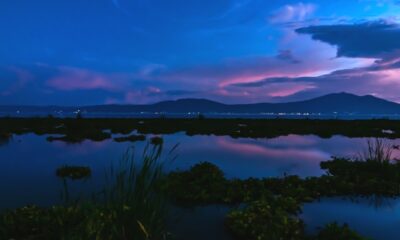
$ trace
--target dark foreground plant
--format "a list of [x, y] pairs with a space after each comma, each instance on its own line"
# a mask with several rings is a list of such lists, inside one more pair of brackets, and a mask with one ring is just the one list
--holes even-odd
[[197, 164], [190, 168], [190, 170], [182, 172], [171, 172], [163, 185], [169, 195], [178, 202], [183, 204], [202, 203], [202, 204], [209, 203], [219, 203], [224, 198], [227, 180], [225, 179], [224, 174], [218, 167], [211, 163], [207, 162], [203, 162]]
[[321, 162], [320, 166], [327, 171], [327, 174], [335, 179], [335, 182], [342, 182], [346, 184], [353, 194], [366, 195], [391, 196], [396, 196], [400, 195], [400, 162], [393, 158], [393, 153], [394, 147], [381, 139], [377, 138], [374, 140], [368, 140], [366, 149], [357, 159], [333, 158], [331, 161]]
[[386, 141], [380, 138], [375, 138], [374, 140], [370, 139], [367, 140], [367, 147], [365, 151], [360, 154], [359, 160], [368, 161], [375, 161], [381, 163], [389, 162], [393, 159], [392, 154], [393, 156], [393, 146]]
[[346, 224], [340, 225], [335, 222], [328, 224], [322, 228], [314, 239], [317, 240], [342, 240], [340, 239], [347, 240], [367, 240], [367, 238], [365, 238], [360, 235], [356, 232], [349, 228], [350, 227]]
[[274, 197], [271, 196], [270, 198], [257, 201], [251, 203], [243, 209], [235, 210], [229, 213], [226, 219], [226, 223], [231, 232], [239, 239], [254, 240], [279, 240], [283, 239], [288, 240], [304, 239], [304, 224], [296, 215], [300, 208], [294, 199]]
[[4, 213], [0, 217], [0, 239], [15, 239], [44, 240], [62, 239], [69, 240], [86, 240], [90, 239], [109, 240], [148, 239], [166, 239], [168, 235], [165, 227], [167, 210], [165, 197], [157, 189], [163, 177], [162, 165], [160, 161], [161, 153], [161, 146], [152, 146], [145, 149], [141, 163], [135, 161], [133, 149], [128, 150], [117, 168], [111, 168], [108, 174], [108, 184], [104, 187], [103, 191], [91, 200], [76, 202], [72, 205], [58, 206], [47, 208], [41, 208], [34, 206], [29, 206]]
[[135, 163], [133, 149], [128, 150], [117, 169], [111, 169], [107, 177], [110, 181], [104, 189], [101, 197], [105, 210], [110, 217], [105, 217], [98, 219], [94, 218], [92, 223], [96, 229], [97, 235], [102, 236], [110, 236], [110, 239], [134, 239], [138, 238], [149, 239], [161, 239], [166, 237], [165, 225], [166, 219], [166, 199], [160, 191], [156, 191], [159, 187], [160, 181], [163, 177], [163, 166], [159, 160], [161, 156], [161, 145], [148, 145], [145, 149], [143, 155], [143, 161], [139, 164]]
[[156, 145], [162, 145], [163, 143], [163, 138], [158, 136], [155, 136], [150, 139], [151, 144]]

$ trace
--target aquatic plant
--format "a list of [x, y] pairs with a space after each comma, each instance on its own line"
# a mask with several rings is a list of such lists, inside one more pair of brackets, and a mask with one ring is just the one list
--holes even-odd
[[348, 159], [335, 158], [332, 160], [321, 163], [321, 168], [327, 170], [327, 174], [320, 177], [313, 177], [301, 178], [297, 176], [288, 176], [280, 178], [271, 178], [257, 179], [253, 178], [245, 179], [233, 179], [229, 180], [225, 178], [223, 173], [218, 167], [211, 163], [207, 162], [200, 163], [195, 165], [187, 171], [176, 171], [170, 173], [163, 184], [166, 192], [177, 202], [187, 204], [225, 203], [232, 204], [247, 202], [251, 202], [272, 194], [288, 197], [295, 199], [299, 202], [309, 202], [322, 197], [341, 196], [384, 196], [391, 197], [400, 195], [400, 163], [381, 164], [375, 161], [352, 161]]
[[339, 182], [348, 189], [345, 195], [371, 195], [392, 196], [396, 196], [400, 195], [400, 163], [398, 162], [391, 163], [386, 161], [382, 162], [370, 160], [368, 161], [361, 161], [339, 158], [335, 158], [332, 160], [320, 163], [322, 169], [325, 169], [334, 181], [333, 182], [332, 188], [336, 188]]
[[212, 163], [204, 162], [195, 165], [187, 171], [177, 171], [169, 174], [164, 185], [171, 197], [181, 204], [205, 204], [216, 203], [241, 204], [239, 208], [231, 212], [227, 217], [226, 225], [238, 239], [307, 239], [311, 240], [334, 239], [350, 239], [359, 240], [364, 239], [345, 226], [333, 225], [328, 225], [315, 236], [305, 236], [303, 224], [297, 215], [302, 204], [322, 197], [363, 195], [364, 196], [399, 196], [399, 182], [400, 164], [394, 163], [386, 164], [375, 161], [352, 161], [348, 159], [333, 158], [333, 160], [321, 163], [322, 167], [330, 173], [319, 177], [301, 178], [297, 176], [286, 176], [282, 178], [271, 178], [259, 179], [251, 178], [243, 180], [237, 179], [227, 180], [220, 169]]
[[375, 161], [381, 163], [389, 162], [394, 159], [393, 158], [392, 156], [393, 152], [393, 146], [383, 139], [379, 138], [375, 138], [374, 140], [368, 139], [367, 142], [367, 146], [366, 150], [361, 153], [359, 158], [358, 159], [358, 160], [371, 161]]
[[227, 180], [226, 180], [222, 171], [218, 167], [211, 163], [207, 162], [203, 162], [195, 165], [187, 171], [182, 172], [178, 171], [170, 173], [163, 185], [169, 195], [178, 202], [189, 204], [187, 203], [209, 203], [220, 202], [224, 198]]
[[[100, 199], [106, 211], [116, 216], [108, 224], [104, 224], [107, 219], [99, 219], [93, 218], [92, 224], [96, 225], [96, 231], [100, 236], [107, 235], [113, 236], [113, 239], [130, 239], [141, 235], [146, 239], [160, 239], [165, 236], [166, 209], [166, 198], [157, 190], [164, 175], [163, 170], [163, 165], [160, 161], [162, 150], [161, 145], [152, 146], [148, 145], [144, 151], [142, 160], [139, 164], [135, 162], [134, 148], [129, 149], [116, 169], [112, 168], [107, 177], [110, 181], [103, 190]], [[110, 225], [114, 230], [110, 232]]]
[[144, 141], [146, 140], [146, 136], [144, 135], [137, 135], [133, 134], [128, 136], [118, 137], [114, 138], [114, 141], [117, 142], [125, 142], [130, 141], [128, 142]]
[[34, 240], [39, 239], [50, 239], [55, 236], [53, 231], [49, 230], [51, 226], [54, 221], [49, 218], [48, 210], [42, 209], [36, 206], [27, 206], [12, 211], [8, 211], [0, 216], [0, 239], [30, 239]]
[[62, 178], [68, 178], [73, 180], [84, 179], [85, 179], [91, 176], [91, 170], [89, 167], [75, 166], [70, 166], [66, 165], [66, 166], [61, 167], [56, 170], [56, 176]]
[[339, 225], [338, 223], [334, 222], [324, 226], [313, 239], [316, 240], [337, 240], [341, 239], [350, 240], [367, 240], [367, 238], [365, 238], [360, 235], [356, 232], [350, 229], [348, 225], [347, 224]]
[[3, 132], [5, 133], [0, 132], [0, 146], [4, 144], [7, 144], [10, 140], [12, 138], [12, 134], [11, 133], [7, 133]]
[[151, 143], [151, 144], [156, 145], [162, 145], [163, 143], [163, 138], [158, 136], [155, 136], [150, 139]]
[[300, 208], [299, 207], [294, 199], [288, 198], [276, 198], [271, 196], [270, 198], [256, 201], [251, 203], [242, 209], [235, 210], [229, 213], [226, 218], [226, 225], [238, 239], [257, 240], [295, 240], [304, 238], [304, 224], [296, 215]]
[[166, 200], [162, 192], [158, 191], [159, 185], [163, 178], [163, 166], [160, 161], [161, 155], [161, 146], [153, 146], [145, 149], [140, 163], [136, 161], [133, 149], [129, 149], [122, 159], [118, 167], [110, 169], [108, 173], [108, 182], [100, 193], [94, 194], [93, 198], [80, 201], [74, 201], [72, 205], [64, 205], [47, 208], [41, 208], [34, 206], [29, 206], [0, 214], [0, 239], [24, 239], [35, 240], [68, 239], [80, 240], [95, 239], [168, 239], [168, 234], [165, 227], [165, 218], [167, 213]]
[[8, 133], [3, 132], [5, 133], [0, 133], [0, 140], [7, 139], [8, 139], [12, 137], [12, 134]]
[[[304, 225], [297, 215], [302, 203], [324, 196], [366, 194], [398, 195], [400, 164], [384, 161], [355, 161], [337, 158], [321, 163], [321, 167], [327, 170], [327, 175], [302, 179], [296, 176], [286, 176], [282, 178], [249, 179], [241, 180], [237, 179], [227, 180], [220, 169], [212, 163], [204, 162], [195, 165], [187, 171], [174, 171], [164, 178], [162, 166], [159, 162], [162, 146], [158, 144], [149, 144], [144, 151], [142, 162], [137, 165], [133, 149], [128, 150], [117, 168], [111, 168], [107, 175], [108, 183], [100, 194], [96, 194], [91, 201], [76, 202], [72, 205], [56, 206], [49, 208], [28, 207], [8, 212], [0, 216], [0, 238], [43, 239], [63, 239], [160, 239], [168, 236], [165, 229], [166, 201], [165, 194], [169, 194], [175, 202], [182, 204], [237, 203], [242, 206], [228, 214], [225, 223], [235, 236], [246, 239], [315, 239], [304, 235]], [[337, 236], [356, 236], [349, 228], [335, 225], [329, 225], [314, 238], [317, 239], [338, 239]], [[59, 171], [60, 176], [77, 177], [78, 168], [66, 167]]]

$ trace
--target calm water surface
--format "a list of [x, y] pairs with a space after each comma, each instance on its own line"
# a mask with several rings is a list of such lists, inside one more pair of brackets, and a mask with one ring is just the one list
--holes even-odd
[[[207, 161], [214, 163], [222, 169], [228, 178], [238, 178], [280, 176], [287, 174], [296, 174], [302, 176], [318, 176], [324, 173], [318, 166], [321, 161], [329, 160], [331, 156], [341, 156], [352, 157], [360, 153], [366, 144], [366, 139], [337, 136], [328, 139], [324, 139], [311, 135], [303, 136], [295, 135], [283, 136], [271, 139], [249, 139], [243, 138], [235, 139], [225, 136], [207, 136], [203, 135], [187, 136], [183, 133], [163, 135], [166, 150], [170, 149], [176, 144], [180, 144], [175, 153], [179, 157], [175, 160], [166, 162], [167, 170], [186, 169], [198, 162]], [[77, 193], [100, 188], [103, 184], [104, 174], [107, 168], [116, 163], [130, 146], [134, 146], [139, 154], [147, 142], [125, 143], [117, 143], [112, 140], [99, 142], [85, 141], [79, 144], [72, 144], [61, 142], [47, 142], [46, 135], [40, 136], [32, 134], [28, 134], [13, 137], [11, 141], [0, 145], [0, 188], [1, 196], [0, 209], [19, 207], [28, 204], [48, 205], [60, 202], [61, 182], [55, 176], [55, 170], [62, 165], [80, 165], [92, 167], [92, 178], [85, 182], [76, 182], [71, 185]], [[351, 227], [368, 236], [378, 239], [397, 239], [400, 234], [400, 228], [396, 228], [400, 223], [400, 201], [394, 200], [386, 200], [391, 204], [371, 204], [371, 201], [361, 200], [356, 202], [334, 198], [304, 205], [303, 217], [310, 231], [331, 221], [348, 222]], [[203, 239], [201, 233], [207, 232], [208, 236], [215, 235], [215, 239], [230, 239], [226, 232], [216, 229], [223, 229], [223, 217], [228, 209], [212, 206], [181, 211], [179, 215], [187, 225], [179, 233], [183, 235], [199, 236], [198, 240]], [[400, 144], [400, 140], [389, 140], [395, 144]], [[192, 221], [202, 223], [197, 224]]]

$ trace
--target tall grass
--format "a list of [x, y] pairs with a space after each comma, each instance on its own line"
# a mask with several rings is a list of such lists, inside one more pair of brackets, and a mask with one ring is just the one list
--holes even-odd
[[381, 163], [389, 163], [392, 159], [393, 161], [393, 147], [391, 144], [384, 140], [380, 138], [375, 138], [374, 140], [370, 139], [367, 140], [367, 146], [366, 150], [365, 150], [359, 154], [359, 160], [369, 161], [373, 161]]
[[[116, 167], [111, 167], [106, 174], [106, 184], [100, 193], [93, 194], [93, 198], [76, 201], [66, 201], [67, 205], [55, 206], [48, 208], [41, 208], [33, 206], [29, 206], [11, 211], [0, 215], [0, 239], [18, 239], [41, 240], [45, 239], [80, 240], [129, 240], [133, 239], [144, 240], [168, 239], [168, 234], [166, 230], [167, 200], [163, 192], [158, 190], [164, 178], [163, 168], [164, 164], [161, 160], [162, 152], [162, 145], [154, 145], [148, 144], [141, 156], [137, 161], [134, 148], [129, 148]], [[167, 158], [171, 157], [177, 145], [168, 153]]]
[[137, 162], [134, 148], [129, 148], [123, 156], [119, 164], [116, 168], [112, 167], [106, 175], [107, 183], [102, 192], [100, 201], [104, 205], [105, 209], [116, 215], [110, 226], [106, 226], [102, 231], [108, 232], [110, 229], [114, 229], [113, 236], [117, 235], [119, 239], [134, 239], [138, 238], [149, 239], [161, 239], [166, 238], [165, 225], [167, 212], [166, 199], [161, 191], [157, 191], [161, 181], [164, 177], [163, 166], [165, 165], [161, 161], [162, 145], [146, 145], [142, 155], [142, 161]]

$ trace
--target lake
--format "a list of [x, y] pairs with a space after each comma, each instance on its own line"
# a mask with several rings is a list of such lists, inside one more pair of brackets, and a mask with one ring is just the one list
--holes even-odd
[[[318, 176], [324, 173], [319, 166], [320, 161], [329, 160], [331, 156], [355, 157], [365, 149], [367, 139], [336, 136], [326, 139], [311, 135], [290, 135], [267, 139], [233, 138], [226, 136], [201, 135], [189, 136], [183, 133], [163, 135], [165, 154], [178, 143], [178, 147], [170, 156], [178, 156], [174, 161], [166, 160], [166, 170], [185, 169], [199, 162], [206, 161], [212, 162], [222, 169], [228, 178], [240, 178], [278, 176], [295, 174], [303, 177], [310, 176]], [[92, 177], [85, 182], [77, 181], [71, 185], [77, 195], [86, 190], [100, 189], [104, 182], [104, 173], [111, 165], [115, 165], [129, 147], [135, 146], [135, 153], [140, 154], [147, 142], [137, 142], [133, 144], [128, 142], [118, 143], [111, 139], [99, 142], [86, 141], [76, 144], [55, 141], [50, 143], [46, 139], [47, 135], [24, 134], [15, 136], [8, 142], [0, 145], [0, 192], [2, 193], [0, 209], [20, 207], [27, 204], [36, 204], [44, 206], [60, 202], [61, 182], [55, 175], [55, 170], [62, 165], [74, 165], [89, 166], [92, 170]], [[400, 228], [396, 228], [400, 216], [400, 201], [393, 199], [353, 199], [327, 198], [317, 202], [304, 204], [302, 216], [307, 226], [307, 230], [311, 232], [326, 223], [334, 221], [345, 222], [360, 233], [375, 239], [398, 239]], [[223, 217], [229, 209], [223, 206], [208, 206], [191, 209], [173, 209], [179, 213], [176, 224], [172, 224], [172, 231], [183, 239], [188, 235], [193, 239], [203, 239], [206, 232], [209, 239], [231, 239], [223, 228]], [[400, 140], [386, 140], [398, 145]], [[394, 151], [395, 156], [400, 157], [400, 152]]]

